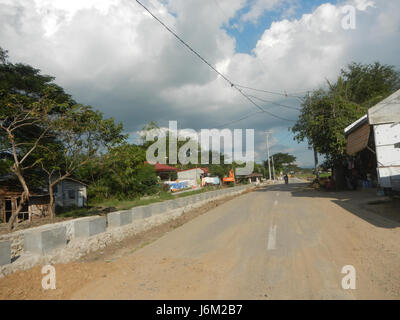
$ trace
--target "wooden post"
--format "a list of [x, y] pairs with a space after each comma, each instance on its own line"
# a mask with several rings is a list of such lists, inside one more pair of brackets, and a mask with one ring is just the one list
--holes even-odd
[[32, 208], [30, 204], [28, 202], [28, 209], [29, 221], [31, 224], [32, 220]]
[[[15, 210], [16, 212], [17, 206], [17, 200], [16, 198], [12, 198], [11, 201], [12, 210], [11, 208], [11, 214], [14, 214]], [[17, 215], [16, 220], [17, 225], [19, 223], [19, 219]]]

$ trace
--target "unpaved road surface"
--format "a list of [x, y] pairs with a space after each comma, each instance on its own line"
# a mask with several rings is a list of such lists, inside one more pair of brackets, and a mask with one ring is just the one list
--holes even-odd
[[[176, 228], [138, 250], [125, 249], [122, 254], [110, 260], [104, 259], [57, 266], [57, 289], [51, 292], [35, 289], [41, 282], [40, 267], [26, 272], [20, 272], [0, 280], [0, 290], [15, 283], [25, 282], [29, 289], [19, 288], [19, 298], [110, 299], [400, 299], [400, 223], [352, 206], [347, 193], [338, 194], [307, 190], [306, 184], [292, 183], [288, 185], [276, 185], [239, 196]], [[346, 290], [342, 289], [342, 268], [348, 265], [354, 266], [356, 273], [356, 290]], [[8, 289], [11, 296], [16, 297], [15, 289]], [[36, 296], [29, 295], [29, 290], [37, 292]]]

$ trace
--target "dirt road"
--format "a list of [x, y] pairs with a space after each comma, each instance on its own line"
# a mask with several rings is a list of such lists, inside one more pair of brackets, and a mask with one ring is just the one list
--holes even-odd
[[[330, 193], [305, 190], [306, 184], [292, 183], [288, 185], [277, 185], [240, 196], [194, 219], [166, 234], [150, 244], [133, 252], [125, 250], [123, 256], [110, 261], [87, 262], [57, 266], [57, 290], [51, 293], [42, 291], [36, 298], [107, 299], [400, 299], [400, 223], [350, 206], [346, 192], [339, 196]], [[342, 285], [342, 268], [347, 265], [355, 266], [356, 274], [356, 290], [343, 290]], [[40, 283], [39, 268], [16, 274], [0, 281], [0, 289], [6, 285], [12, 285], [13, 277], [21, 281], [31, 279]], [[21, 288], [21, 297], [31, 297]]]

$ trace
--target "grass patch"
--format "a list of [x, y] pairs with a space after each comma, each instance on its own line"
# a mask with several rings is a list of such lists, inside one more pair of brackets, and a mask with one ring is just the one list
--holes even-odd
[[112, 199], [105, 200], [105, 201], [90, 203], [88, 208], [76, 208], [69, 210], [65, 212], [57, 213], [57, 217], [68, 218], [76, 218], [89, 216], [94, 215], [104, 215], [110, 212], [121, 210], [128, 210], [134, 207], [141, 206], [149, 205], [155, 203], [190, 196], [192, 195], [219, 189], [218, 187], [206, 187], [199, 190], [188, 191], [183, 193], [177, 194], [173, 194], [169, 192], [161, 192], [160, 194], [139, 199], [126, 200]]

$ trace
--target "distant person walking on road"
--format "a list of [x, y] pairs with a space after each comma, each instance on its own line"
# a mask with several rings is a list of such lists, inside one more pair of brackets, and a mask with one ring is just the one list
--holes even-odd
[[288, 184], [289, 180], [289, 178], [287, 174], [285, 174], [284, 177], [285, 184]]

